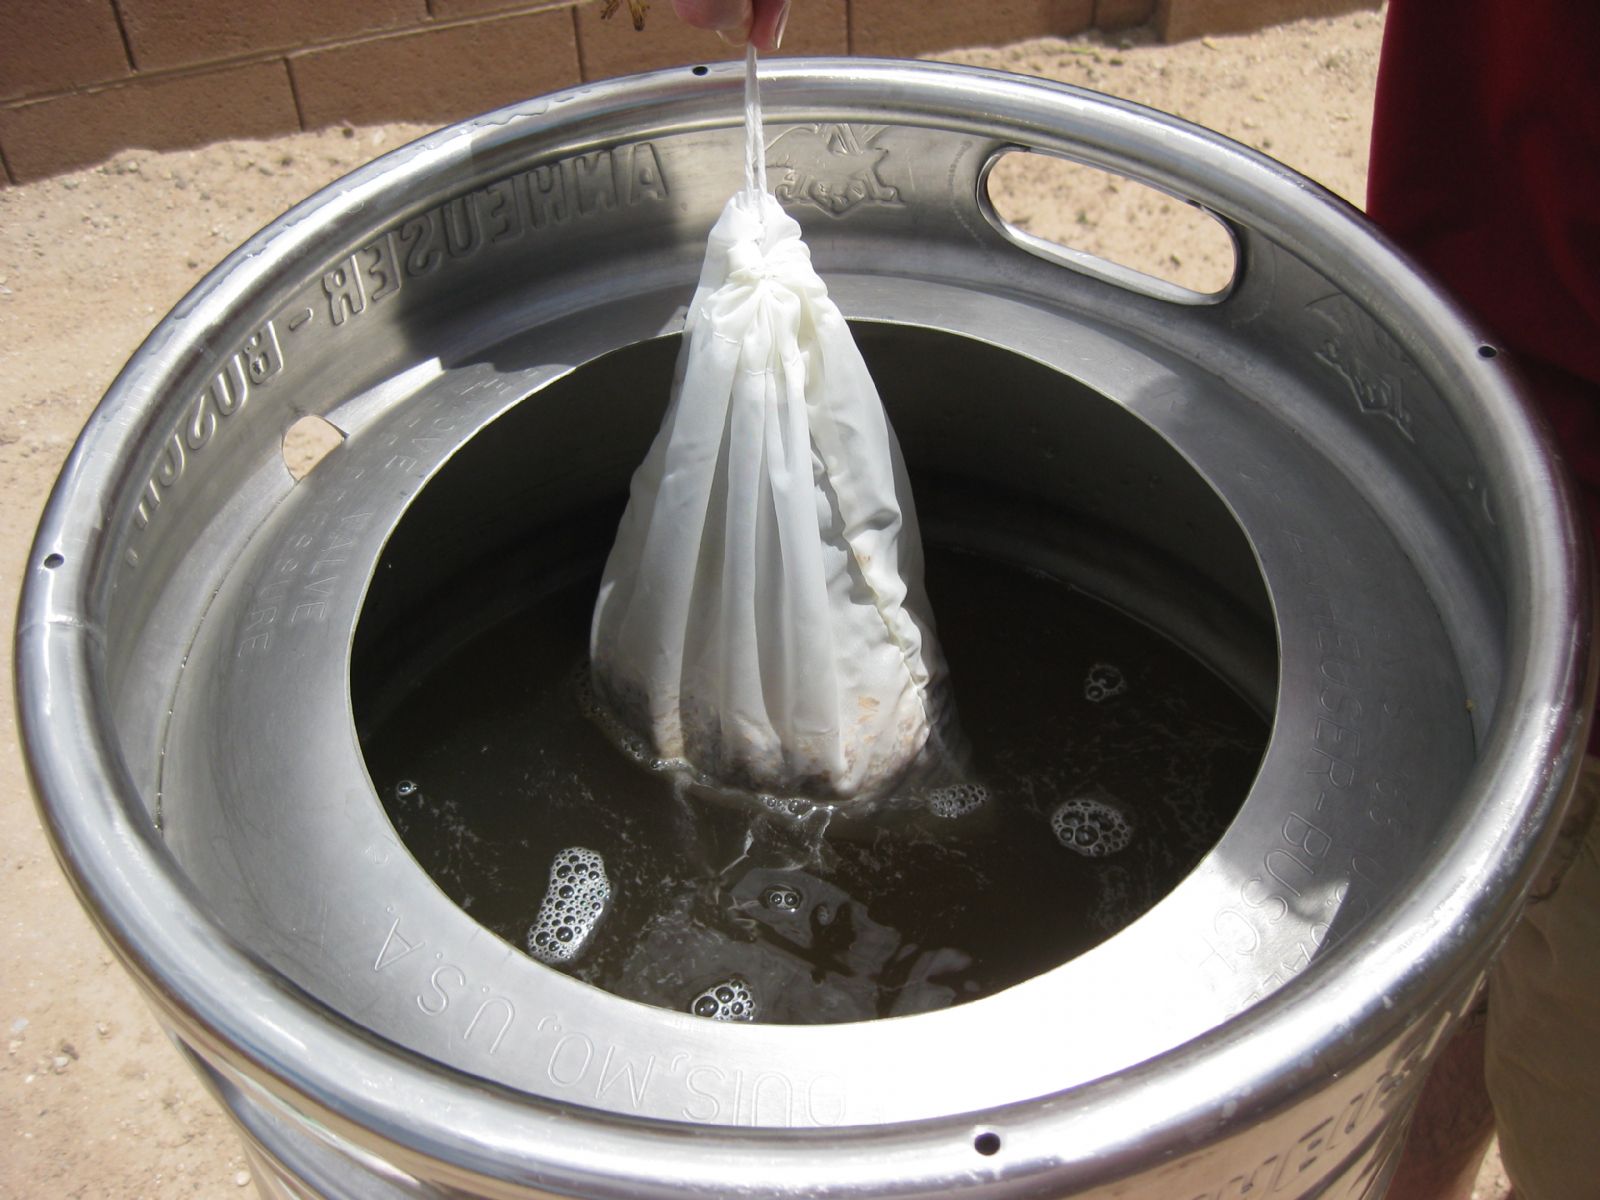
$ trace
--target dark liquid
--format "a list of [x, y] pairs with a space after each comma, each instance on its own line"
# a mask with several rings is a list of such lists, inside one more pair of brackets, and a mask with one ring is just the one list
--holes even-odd
[[970, 777], [988, 797], [979, 808], [953, 819], [915, 808], [826, 837], [816, 819], [803, 823], [699, 797], [628, 759], [584, 713], [579, 694], [597, 576], [562, 586], [469, 642], [393, 705], [363, 740], [369, 771], [407, 848], [455, 902], [515, 947], [525, 949], [559, 853], [580, 846], [602, 858], [610, 893], [593, 935], [561, 970], [629, 999], [712, 1016], [719, 985], [738, 979], [763, 1022], [818, 1023], [917, 1013], [984, 996], [1053, 968], [1110, 936], [1166, 895], [1218, 839], [1247, 793], [1267, 737], [1263, 720], [1214, 674], [1149, 629], [1061, 584], [990, 561], [929, 547], [927, 581], [971, 759]]

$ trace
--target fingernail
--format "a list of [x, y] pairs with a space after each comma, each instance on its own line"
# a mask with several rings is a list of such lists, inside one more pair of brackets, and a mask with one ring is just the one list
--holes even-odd
[[786, 4], [781, 11], [773, 35], [773, 51], [780, 50], [790, 12], [792, 7]]
[[753, 9], [747, 8], [743, 21], [737, 26], [716, 30], [717, 35], [725, 44], [742, 50], [749, 41], [753, 25]]

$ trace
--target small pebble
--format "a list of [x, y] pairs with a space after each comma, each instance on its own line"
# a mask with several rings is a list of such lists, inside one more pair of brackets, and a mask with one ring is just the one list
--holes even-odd
[[239, 1187], [246, 1187], [250, 1182], [250, 1176], [249, 1172], [241, 1170], [234, 1175], [233, 1180], [234, 1184]]

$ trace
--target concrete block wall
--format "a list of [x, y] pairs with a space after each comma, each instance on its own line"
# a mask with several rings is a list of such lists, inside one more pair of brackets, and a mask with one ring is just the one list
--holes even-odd
[[[610, 21], [600, 19], [601, 0], [0, 0], [0, 187], [96, 163], [125, 148], [173, 149], [231, 137], [266, 137], [301, 129], [403, 120], [437, 125], [576, 82], [733, 55], [715, 36], [688, 28], [671, 16], [669, 0], [655, 0], [644, 33], [634, 31], [624, 5]], [[1377, 7], [1381, 0], [794, 0], [783, 54], [911, 56], [964, 46], [1151, 24], [1168, 40], [1246, 29], [1298, 17]]]

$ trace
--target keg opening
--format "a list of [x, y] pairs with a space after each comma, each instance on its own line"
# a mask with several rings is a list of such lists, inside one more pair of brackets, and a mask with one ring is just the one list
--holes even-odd
[[445, 893], [482, 926], [548, 966], [630, 999], [715, 1020], [825, 1023], [914, 1014], [981, 998], [1050, 970], [1117, 933], [1168, 894], [1214, 846], [1245, 800], [1265, 746], [1278, 669], [1270, 608], [1246, 538], [1220, 500], [1171, 446], [1117, 404], [1050, 369], [991, 346], [927, 330], [862, 324], [856, 333], [901, 439], [921, 515], [932, 601], [972, 754], [969, 783], [879, 817], [761, 812], [674, 787], [621, 754], [585, 702], [589, 614], [631, 474], [653, 435], [670, 388], [678, 338], [620, 349], [535, 393], [470, 439], [419, 494], [390, 537], [365, 601], [352, 660], [352, 702], [368, 772], [400, 840]]
[[[1200, 206], [1130, 177], [1037, 151], [1016, 150], [998, 154], [983, 179], [985, 206], [996, 226], [1011, 240], [1031, 252], [1169, 299], [1194, 303], [1218, 299], [1232, 286], [1237, 270], [1237, 246], [1226, 224]], [[1106, 253], [1107, 231], [1143, 230], [1143, 236], [1130, 243], [1114, 258]], [[1034, 198], [1048, 194], [1051, 203], [1041, 208]]]

